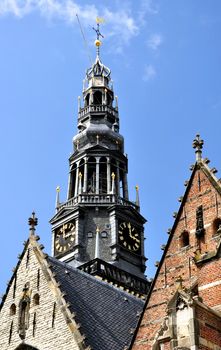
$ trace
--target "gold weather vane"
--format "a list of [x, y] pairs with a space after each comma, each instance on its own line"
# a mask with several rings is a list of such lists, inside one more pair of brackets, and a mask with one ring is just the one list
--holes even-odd
[[100, 47], [102, 43], [100, 39], [100, 37], [104, 38], [105, 37], [101, 34], [100, 29], [100, 24], [103, 23], [104, 23], [104, 19], [99, 17], [97, 17], [96, 20], [97, 26], [96, 28], [92, 27], [92, 29], [96, 32], [97, 36], [97, 39], [95, 41], [95, 45], [97, 48], [97, 55], [99, 58], [100, 48]]

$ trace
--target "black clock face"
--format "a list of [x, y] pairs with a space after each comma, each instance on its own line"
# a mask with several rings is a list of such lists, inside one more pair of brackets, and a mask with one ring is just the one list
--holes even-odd
[[58, 254], [63, 253], [70, 249], [73, 245], [75, 241], [75, 226], [73, 222], [69, 222], [64, 224], [56, 230], [55, 237], [55, 254], [56, 252]]
[[129, 250], [137, 253], [140, 252], [141, 243], [140, 236], [140, 235], [135, 227], [129, 222], [121, 222], [119, 225], [119, 233], [118, 231], [119, 237], [119, 243], [125, 248]]

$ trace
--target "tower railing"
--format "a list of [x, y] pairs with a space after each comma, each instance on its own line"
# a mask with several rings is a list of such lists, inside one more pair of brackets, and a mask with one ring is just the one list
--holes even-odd
[[138, 293], [138, 295], [143, 297], [147, 295], [150, 287], [150, 282], [147, 280], [141, 278], [123, 270], [112, 264], [106, 262], [98, 258], [96, 258], [78, 267], [79, 269], [92, 275], [101, 277], [104, 280], [111, 282], [119, 287], [123, 287], [124, 290], [128, 290], [129, 292], [133, 292], [134, 294]]
[[78, 113], [78, 117], [79, 119], [90, 113], [96, 112], [107, 112], [113, 114], [116, 118], [118, 115], [118, 114], [117, 110], [113, 107], [105, 105], [99, 104], [101, 105], [92, 105], [85, 107], [81, 108], [79, 112]]
[[139, 208], [135, 203], [125, 199], [115, 194], [80, 194], [68, 200], [64, 203], [59, 204], [57, 208], [57, 212], [64, 208], [69, 208], [77, 205], [78, 204], [87, 204], [91, 205], [98, 204], [116, 204], [120, 205], [133, 207], [135, 210], [139, 210]]

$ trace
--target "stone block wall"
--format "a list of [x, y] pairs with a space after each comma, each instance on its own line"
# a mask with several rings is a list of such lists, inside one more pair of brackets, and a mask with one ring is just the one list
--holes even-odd
[[[13, 279], [0, 314], [0, 350], [14, 350], [23, 342], [40, 350], [71, 350], [69, 349], [77, 350], [79, 348], [64, 318], [59, 302], [53, 292], [53, 286], [49, 287], [49, 281], [47, 281], [33, 250], [33, 247], [29, 245], [23, 257], [17, 272], [17, 277]], [[19, 305], [25, 293], [30, 299], [30, 304], [28, 324], [28, 328], [25, 332], [25, 338], [21, 339], [18, 332], [19, 326]], [[35, 305], [35, 294], [39, 295], [39, 305]], [[28, 286], [27, 291], [23, 291]]]

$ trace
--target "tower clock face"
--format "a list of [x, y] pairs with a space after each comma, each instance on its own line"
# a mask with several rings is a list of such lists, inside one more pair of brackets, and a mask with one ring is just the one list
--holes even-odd
[[141, 242], [140, 235], [135, 227], [129, 222], [121, 222], [119, 225], [119, 229], [118, 233], [119, 239], [119, 243], [125, 248], [131, 251], [138, 253], [140, 250], [141, 246]]
[[64, 224], [56, 230], [55, 235], [55, 254], [58, 254], [63, 253], [70, 249], [73, 245], [75, 241], [75, 226], [73, 222], [69, 222]]

